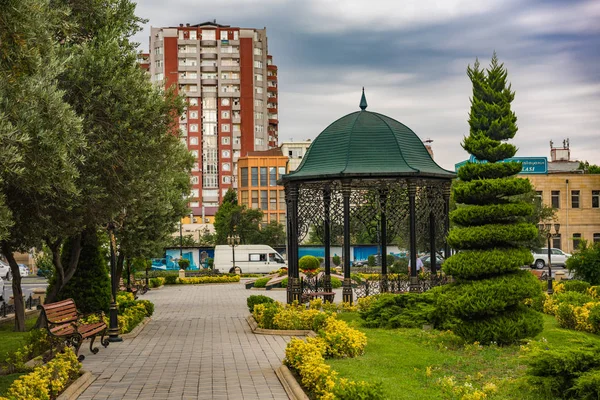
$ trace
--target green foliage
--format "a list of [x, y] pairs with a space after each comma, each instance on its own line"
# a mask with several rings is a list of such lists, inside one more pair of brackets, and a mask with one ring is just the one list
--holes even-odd
[[339, 279], [335, 277], [331, 277], [331, 285], [333, 289], [341, 288], [342, 286], [342, 281]]
[[386, 265], [388, 266], [392, 266], [396, 259], [393, 254], [389, 254], [387, 255], [386, 256]]
[[573, 256], [567, 259], [566, 266], [569, 271], [573, 273], [574, 278], [590, 283], [592, 285], [600, 285], [600, 243], [588, 244], [587, 241], [581, 240], [580, 250], [574, 253]]
[[489, 250], [464, 250], [446, 259], [442, 267], [443, 271], [447, 274], [459, 279], [477, 279], [517, 271], [524, 265], [530, 265], [533, 261], [533, 257], [529, 249], [523, 248], [496, 248]]
[[[82, 248], [77, 268], [73, 276], [59, 293], [59, 300], [72, 298], [80, 311], [84, 313], [88, 313], [100, 311], [108, 312], [111, 299], [111, 286], [107, 262], [105, 258], [105, 252], [101, 247], [96, 231], [92, 230], [85, 232], [82, 242]], [[67, 242], [63, 250], [63, 263], [67, 263], [71, 255], [71, 243]], [[54, 279], [49, 286], [56, 284]]]
[[332, 258], [332, 261], [335, 266], [339, 266], [341, 264], [341, 260], [340, 256], [336, 255], [335, 254]]
[[460, 168], [457, 173], [458, 178], [462, 181], [470, 181], [480, 179], [496, 179], [515, 175], [521, 172], [522, 168], [522, 164], [518, 162], [492, 163], [474, 163], [468, 162]]
[[484, 205], [496, 203], [508, 203], [511, 196], [521, 195], [529, 192], [533, 189], [530, 182], [527, 178], [505, 177], [507, 178], [487, 179], [467, 181], [456, 181], [452, 187], [454, 198], [457, 203], [461, 203], [477, 205]]
[[600, 174], [600, 166], [592, 164], [591, 164], [587, 161], [583, 162], [580, 162], [578, 169], [584, 171], [584, 173], [593, 174]]
[[238, 234], [242, 244], [259, 244], [262, 240], [260, 226], [262, 221], [263, 211], [256, 209], [249, 209], [238, 204], [236, 191], [230, 188], [226, 193], [215, 215], [214, 228], [215, 226], [215, 240], [216, 244], [226, 244], [228, 235]]
[[482, 225], [492, 223], [497, 223], [518, 222], [523, 220], [523, 218], [533, 214], [534, 210], [533, 204], [521, 203], [509, 203], [507, 204], [494, 204], [478, 206], [476, 205], [465, 205], [458, 208], [450, 213], [451, 222], [461, 226], [475, 225]]
[[571, 291], [582, 293], [587, 293], [588, 288], [592, 287], [591, 286], [588, 282], [576, 280], [567, 280], [563, 282], [562, 282], [565, 291], [568, 292], [573, 292]]
[[161, 280], [161, 278], [157, 277], [149, 279], [149, 287], [152, 288], [156, 288], [161, 286], [166, 280]]
[[580, 344], [578, 349], [571, 348], [567, 349], [556, 346], [544, 345], [536, 345], [525, 359], [528, 366], [527, 373], [529, 382], [537, 388], [542, 393], [563, 399], [598, 399], [600, 384], [600, 345], [587, 341]]
[[287, 288], [288, 282], [289, 279], [287, 277], [285, 278], [281, 281], [281, 287], [286, 288]]
[[390, 274], [391, 273], [407, 273], [408, 269], [408, 262], [409, 262], [407, 258], [403, 258], [395, 261], [389, 269]]
[[308, 255], [304, 255], [306, 256], [301, 257], [298, 262], [299, 264], [299, 269], [302, 271], [313, 271], [318, 269], [320, 265], [319, 261], [316, 257]]
[[268, 329], [276, 329], [274, 322], [275, 317], [281, 309], [281, 306], [276, 302], [266, 302], [268, 303], [263, 303], [265, 307], [262, 313], [261, 324], [261, 328]]
[[429, 293], [418, 294], [410, 293], [397, 295], [387, 294], [379, 295], [374, 303], [367, 309], [359, 314], [364, 321], [364, 326], [372, 328], [382, 327], [383, 328], [420, 328], [425, 324], [430, 324], [434, 322], [434, 316], [436, 312], [435, 300], [433, 295]]
[[185, 258], [182, 258], [178, 260], [178, 264], [180, 268], [180, 269], [185, 270], [189, 267], [191, 261]]
[[45, 245], [41, 252], [39, 252], [34, 256], [34, 260], [36, 267], [41, 274], [50, 282], [55, 271], [51, 253], [49, 249]]
[[259, 304], [272, 303], [275, 301], [273, 299], [267, 296], [261, 295], [252, 295], [247, 298], [247, 304], [249, 311], [249, 312], [253, 312], [255, 304]]
[[372, 267], [376, 265], [376, 259], [374, 255], [369, 255], [367, 265], [370, 267]]
[[518, 223], [516, 224], [491, 224], [479, 226], [457, 227], [451, 229], [448, 235], [448, 243], [451, 247], [459, 249], [484, 249], [497, 247], [504, 248], [520, 246], [522, 242], [530, 241], [538, 237], [538, 230], [533, 224], [527, 223]]
[[334, 386], [333, 393], [335, 395], [335, 399], [344, 400], [355, 400], [359, 399], [366, 400], [377, 400], [385, 398], [381, 382], [371, 383], [360, 381], [359, 382], [353, 381], [349, 381], [345, 379], [340, 379], [340, 382]]
[[267, 283], [272, 279], [270, 277], [266, 277], [264, 278], [260, 278], [256, 280], [255, 279], [254, 286], [256, 288], [265, 288]]
[[534, 297], [541, 291], [537, 278], [528, 271], [518, 271], [513, 273], [498, 275], [490, 278], [477, 280], [470, 280], [456, 284], [451, 284], [440, 297], [439, 304], [440, 312], [466, 319], [473, 319], [500, 314], [503, 310], [517, 306], [525, 299]]
[[176, 275], [167, 275], [169, 276], [165, 276], [165, 284], [174, 285], [172, 284], [177, 284], [177, 282], [178, 276]]

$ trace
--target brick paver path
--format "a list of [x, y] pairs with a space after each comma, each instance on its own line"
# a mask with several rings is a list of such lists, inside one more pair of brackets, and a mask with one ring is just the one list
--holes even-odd
[[81, 352], [86, 358], [83, 363], [84, 368], [92, 372], [96, 380], [79, 398], [80, 400], [121, 399], [288, 399], [274, 371], [281, 363], [288, 337], [264, 335], [253, 335], [245, 319], [248, 314], [246, 299], [250, 294], [266, 294], [280, 301], [285, 299], [285, 291], [257, 291], [245, 290], [242, 284], [221, 285], [183, 285], [164, 287], [158, 290], [152, 290], [140, 298], [151, 300], [155, 305], [155, 313], [150, 322], [137, 337], [120, 343], [111, 343], [107, 349], [100, 347], [100, 352], [93, 356], [83, 344]]

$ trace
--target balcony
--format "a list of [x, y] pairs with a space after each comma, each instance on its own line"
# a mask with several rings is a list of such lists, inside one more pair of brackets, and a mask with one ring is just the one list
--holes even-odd
[[272, 125], [278, 124], [278, 120], [276, 119], [268, 119], [269, 124]]
[[202, 47], [216, 47], [217, 45], [217, 40], [201, 40], [200, 43]]
[[219, 57], [218, 56], [216, 53], [208, 52], [203, 52], [201, 53], [200, 54], [200, 58], [204, 60], [215, 60]]
[[[180, 72], [187, 71], [197, 71], [198, 67], [197, 65], [178, 65], [178, 71], [182, 71]], [[214, 72], [216, 72], [215, 70]]]
[[270, 92], [277, 92], [277, 86], [267, 86], [267, 91]]
[[239, 103], [237, 104], [233, 103], [235, 104], [232, 104], [232, 110], [241, 110], [241, 107]]
[[277, 81], [277, 76], [275, 75], [267, 75], [267, 80], [270, 81]]
[[201, 72], [217, 72], [217, 67], [216, 65], [214, 66], [200, 66]]
[[218, 82], [218, 80], [214, 78], [204, 78], [201, 80], [201, 84], [204, 86], [216, 86]]
[[240, 58], [240, 54], [239, 51], [237, 52], [221, 52], [221, 58], [225, 59], [228, 58], [236, 58], [236, 59]]
[[238, 72], [240, 71], [240, 67], [238, 63], [238, 65], [223, 65], [223, 63], [220, 67], [222, 71], [229, 71]]
[[[232, 123], [241, 123], [241, 117], [239, 116], [233, 116], [232, 119]], [[239, 106], [238, 107], [239, 109]]]
[[277, 108], [267, 108], [268, 112], [271, 113], [276, 114], [277, 112]]

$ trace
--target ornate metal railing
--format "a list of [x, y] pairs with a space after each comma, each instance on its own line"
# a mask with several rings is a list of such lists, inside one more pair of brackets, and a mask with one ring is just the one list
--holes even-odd
[[[15, 313], [15, 308], [14, 304], [9, 304], [3, 301], [0, 305], [0, 318], [6, 318], [7, 316]], [[33, 309], [42, 304], [41, 303], [39, 298], [33, 298], [31, 294], [25, 301], [25, 309]]]
[[[411, 287], [409, 277], [405, 275], [389, 275], [386, 280], [379, 276], [374, 279], [367, 279], [361, 282], [352, 284], [357, 297], [360, 298], [385, 292], [390, 293], [402, 293], [411, 291]], [[451, 282], [451, 277], [439, 274], [439, 275], [418, 276], [417, 280], [417, 284], [413, 291], [420, 292], [426, 291], [434, 287], [443, 285]]]

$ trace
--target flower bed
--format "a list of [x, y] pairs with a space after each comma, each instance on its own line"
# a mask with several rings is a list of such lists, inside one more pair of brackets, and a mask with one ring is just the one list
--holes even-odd
[[[117, 307], [119, 312], [118, 317], [118, 324], [121, 334], [125, 334], [130, 332], [141, 322], [147, 317], [150, 317], [154, 311], [154, 304], [148, 300], [135, 300], [133, 294], [128, 292], [119, 292], [116, 299]], [[84, 319], [84, 323], [90, 323], [97, 322], [100, 318], [96, 315], [92, 315]], [[109, 325], [109, 316], [105, 314], [104, 320], [107, 325]]]
[[57, 354], [56, 357], [46, 364], [35, 368], [33, 372], [22, 376], [18, 379], [14, 381], [8, 390], [7, 397], [0, 397], [0, 400], [17, 399], [28, 399], [47, 400], [54, 399], [63, 391], [78, 377], [80, 373], [81, 365], [72, 349], [67, 348], [64, 353]]
[[221, 276], [213, 276], [199, 277], [181, 278], [177, 278], [175, 284], [200, 284], [221, 283], [234, 283], [240, 281], [240, 275], [234, 275], [230, 276], [228, 275]]

